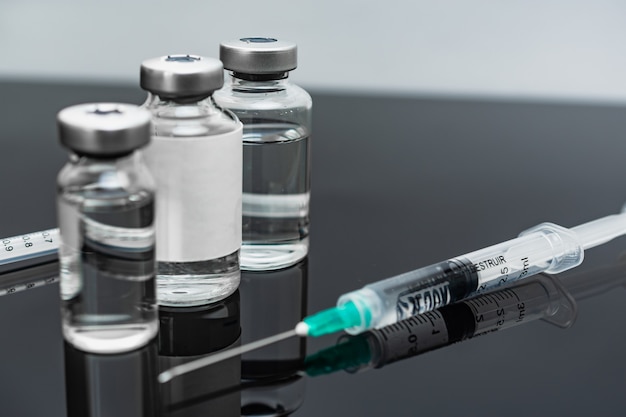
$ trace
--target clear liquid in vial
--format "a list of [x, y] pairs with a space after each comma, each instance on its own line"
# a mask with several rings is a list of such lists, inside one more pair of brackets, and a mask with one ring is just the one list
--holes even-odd
[[246, 124], [246, 120], [242, 119], [244, 126], [243, 142], [244, 140], [242, 226], [241, 268], [245, 270], [269, 270], [282, 268], [295, 264], [306, 256], [308, 252], [310, 181], [309, 139], [308, 134], [302, 127], [293, 124], [275, 123], [264, 123]]
[[79, 195], [65, 192], [59, 199], [59, 219], [62, 243], [59, 250], [61, 285], [63, 329], [66, 340], [81, 350], [97, 353], [117, 353], [136, 349], [146, 344], [156, 335], [158, 328], [156, 303], [154, 235], [153, 221], [154, 213], [154, 201], [151, 194], [143, 191], [130, 195], [113, 191], [106, 195], [99, 189], [97, 199], [89, 197], [86, 192]]
[[240, 283], [239, 250], [228, 255], [207, 261], [189, 262], [158, 262], [158, 276], [157, 285], [159, 304], [167, 306], [182, 307], [188, 307], [208, 304], [224, 299], [236, 291]]

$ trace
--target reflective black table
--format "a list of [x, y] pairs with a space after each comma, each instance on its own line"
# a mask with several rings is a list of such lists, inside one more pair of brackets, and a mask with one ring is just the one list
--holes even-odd
[[[294, 267], [270, 273], [244, 273], [239, 292], [218, 304], [189, 310], [161, 309], [160, 338], [143, 349], [122, 355], [101, 356], [84, 353], [64, 344], [60, 329], [58, 286], [56, 282], [0, 297], [0, 364], [0, 416], [113, 416], [350, 415], [374, 416], [451, 415], [518, 415], [623, 416], [625, 408], [626, 351], [624, 285], [626, 281], [625, 237], [586, 252], [583, 265], [559, 275], [556, 281], [545, 275], [537, 279], [565, 288], [563, 308], [574, 308], [567, 291], [581, 283], [591, 283], [575, 302], [578, 314], [560, 322], [565, 330], [517, 307], [520, 323], [473, 338], [472, 315], [461, 307], [431, 316], [432, 322], [446, 318], [448, 338], [440, 338], [437, 327], [417, 343], [406, 327], [392, 334], [408, 340], [380, 343], [394, 355], [405, 358], [376, 369], [346, 372], [338, 362], [355, 371], [367, 343], [337, 335], [305, 340], [293, 338], [158, 385], [156, 375], [167, 368], [291, 328], [303, 315], [334, 305], [338, 296], [368, 283], [516, 237], [522, 231], [547, 220], [568, 227], [620, 211], [626, 200], [626, 125], [623, 106], [349, 95], [313, 92], [314, 113], [311, 250], [308, 259]], [[55, 176], [67, 155], [57, 142], [54, 116], [65, 105], [95, 101], [143, 102], [144, 93], [136, 87], [12, 82], [0, 82], [0, 178], [0, 236], [6, 237], [55, 227]], [[0, 275], [0, 284], [54, 276], [56, 265], [52, 263]], [[479, 301], [484, 306], [496, 302], [493, 298]], [[318, 355], [339, 342], [341, 347]]]

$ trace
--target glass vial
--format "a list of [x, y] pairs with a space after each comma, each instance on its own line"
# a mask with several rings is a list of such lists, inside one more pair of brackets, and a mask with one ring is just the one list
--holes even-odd
[[230, 74], [223, 89], [215, 93], [215, 102], [234, 112], [244, 125], [243, 136], [243, 204], [241, 266], [243, 270], [259, 271], [283, 268], [295, 264], [307, 255], [309, 242], [310, 158], [309, 152], [310, 146], [312, 101], [308, 93], [288, 80], [289, 71], [295, 69], [297, 64], [297, 51], [296, 44], [271, 38], [243, 38], [238, 40], [223, 42], [220, 46], [220, 57]]
[[141, 66], [141, 87], [149, 93], [143, 106], [152, 113], [153, 133], [151, 145], [145, 150], [145, 158], [158, 187], [156, 224], [157, 236], [157, 296], [159, 305], [185, 307], [207, 304], [223, 299], [237, 290], [240, 281], [239, 256], [241, 237], [242, 125], [231, 112], [223, 110], [214, 103], [212, 93], [223, 86], [223, 67], [220, 60], [191, 55], [170, 55], [144, 61]]
[[61, 302], [64, 338], [71, 344], [83, 351], [106, 354], [130, 351], [145, 345], [157, 334], [158, 326], [155, 287], [154, 184], [137, 150], [150, 141], [150, 114], [137, 106], [111, 103], [74, 105], [61, 111], [57, 117], [60, 143], [71, 151], [70, 161], [62, 168], [57, 179], [57, 209], [60, 238], [59, 250]]

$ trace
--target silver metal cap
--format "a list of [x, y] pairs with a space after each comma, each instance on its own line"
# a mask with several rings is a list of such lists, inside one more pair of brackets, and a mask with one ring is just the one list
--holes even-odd
[[109, 157], [126, 154], [149, 143], [151, 135], [151, 114], [147, 110], [131, 104], [111, 103], [92, 103], [72, 106], [61, 110], [57, 116], [57, 124], [60, 142], [64, 146], [78, 153], [92, 156]]
[[140, 75], [140, 84], [143, 89], [158, 95], [166, 97], [182, 97], [207, 96], [223, 86], [223, 65], [219, 60], [195, 55], [170, 55], [142, 61]]
[[255, 37], [250, 37], [220, 43], [220, 60], [224, 63], [224, 68], [235, 72], [247, 74], [269, 74], [285, 72], [293, 70], [297, 67], [297, 45], [293, 42], [277, 40], [273, 38]]

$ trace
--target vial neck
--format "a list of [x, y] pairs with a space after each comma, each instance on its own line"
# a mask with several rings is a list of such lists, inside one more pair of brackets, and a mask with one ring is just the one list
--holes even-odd
[[230, 72], [231, 76], [236, 79], [255, 82], [272, 81], [287, 79], [289, 75], [289, 72], [285, 72], [266, 74], [251, 74], [236, 72]]
[[173, 97], [156, 94], [157, 93], [148, 92], [147, 100], [145, 104], [149, 107], [162, 106], [211, 106], [212, 104], [211, 95], [204, 94], [197, 96]]
[[74, 152], [70, 153], [70, 161], [75, 164], [85, 165], [98, 164], [131, 165], [135, 163], [135, 151], [131, 151], [113, 155], [97, 155]]
[[148, 96], [143, 106], [152, 112], [157, 117], [193, 118], [198, 117], [203, 117], [214, 114], [219, 113], [220, 109], [216, 105], [212, 96], [208, 96], [197, 98], [173, 98], [161, 96], [153, 93], [148, 93]]
[[289, 72], [277, 74], [246, 74], [231, 72], [230, 77], [231, 86], [233, 90], [242, 92], [249, 91], [275, 92], [284, 90], [288, 87], [290, 83], [288, 79]]

